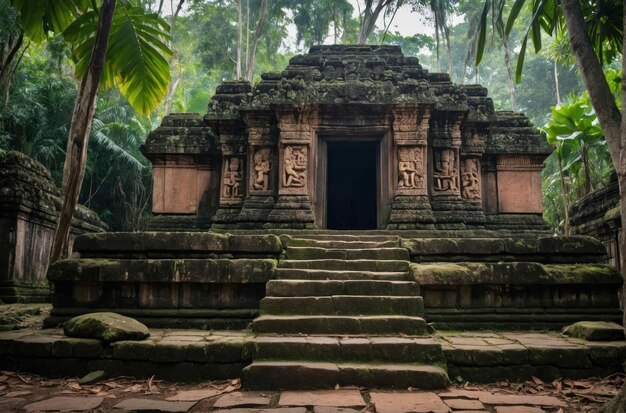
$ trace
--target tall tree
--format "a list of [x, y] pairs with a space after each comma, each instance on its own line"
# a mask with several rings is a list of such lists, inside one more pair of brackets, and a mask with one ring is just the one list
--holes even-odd
[[247, 52], [246, 67], [246, 80], [251, 82], [253, 77], [254, 71], [254, 64], [258, 47], [259, 41], [263, 32], [267, 15], [267, 10], [268, 0], [261, 0], [259, 11], [258, 19], [256, 23], [256, 26], [252, 44], [252, 47], [248, 48]]
[[[531, 39], [536, 51], [542, 48], [542, 30], [552, 35], [560, 25], [565, 25], [576, 63], [605, 136], [617, 175], [620, 192], [620, 212], [622, 227], [626, 229], [626, 117], [621, 113], [626, 106], [626, 83], [622, 79], [621, 90], [621, 109], [615, 101], [603, 70], [603, 63], [622, 57], [622, 73], [626, 73], [626, 45], [623, 41], [623, 36], [626, 29], [626, 3], [621, 0], [537, 0], [530, 4], [532, 15], [529, 27], [522, 41], [516, 73], [518, 81], [521, 75], [528, 40]], [[626, 384], [617, 397], [599, 411], [605, 413], [626, 413]], [[626, 298], [626, 231], [622, 231], [620, 241], [621, 269], [624, 280], [624, 293], [621, 300]], [[516, 0], [513, 5], [505, 29], [508, 35], [526, 0]], [[624, 311], [624, 327], [626, 333], [626, 311]], [[482, 24], [481, 29], [486, 30]]]
[[2, 119], [8, 103], [12, 76], [19, 59], [19, 51], [23, 41], [23, 32], [20, 27], [17, 14], [7, 0], [0, 0], [0, 21], [4, 22], [0, 30], [0, 129], [2, 129]]
[[70, 248], [69, 233], [85, 172], [88, 141], [95, 108], [95, 99], [99, 86], [108, 87], [117, 85], [132, 106], [141, 112], [149, 112], [161, 101], [166, 94], [170, 78], [168, 62], [171, 52], [162, 39], [167, 39], [169, 28], [166, 22], [155, 14], [146, 14], [143, 8], [130, 1], [112, 0], [93, 1], [83, 0], [58, 0], [35, 7], [27, 0], [12, 0], [13, 6], [20, 12], [21, 22], [27, 36], [33, 40], [41, 42], [46, 39], [49, 33], [62, 33], [64, 37], [73, 47], [76, 63], [76, 72], [81, 82], [75, 105], [69, 132], [63, 178], [63, 203], [51, 253], [51, 262], [67, 257]]
[[[404, 0], [365, 0], [363, 6], [359, 10], [359, 18], [360, 26], [358, 40], [358, 44], [365, 44], [368, 40], [369, 36], [373, 33], [377, 20], [382, 12], [387, 12], [394, 7], [400, 7], [404, 2]], [[360, 4], [358, 1], [357, 3], [360, 8]]]

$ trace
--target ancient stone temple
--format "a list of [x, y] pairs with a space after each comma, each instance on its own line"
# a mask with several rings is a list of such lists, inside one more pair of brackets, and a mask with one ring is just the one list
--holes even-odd
[[206, 115], [178, 114], [167, 116], [142, 149], [154, 165], [153, 218], [150, 232], [85, 234], [75, 239], [75, 258], [54, 263], [47, 274], [54, 287], [53, 308], [45, 324], [52, 328], [76, 315], [97, 311], [112, 311], [135, 318], [153, 329], [199, 329], [212, 331], [180, 332], [140, 342], [121, 342], [89, 352], [50, 344], [53, 361], [19, 355], [7, 359], [0, 350], [0, 365], [37, 371], [55, 361], [59, 368], [105, 370], [110, 375], [156, 376], [177, 381], [241, 377], [244, 387], [255, 389], [362, 387], [444, 389], [452, 378], [481, 381], [573, 378], [610, 375], [621, 368], [622, 343], [586, 347], [572, 342], [563, 349], [536, 347], [536, 335], [524, 335], [528, 345], [489, 333], [495, 349], [469, 345], [464, 337], [457, 344], [433, 333], [433, 329], [556, 330], [576, 321], [620, 321], [621, 274], [605, 263], [607, 253], [599, 240], [584, 236], [554, 236], [542, 221], [541, 166], [550, 149], [524, 115], [495, 111], [484, 87], [454, 85], [447, 74], [431, 74], [395, 46], [320, 46], [292, 59], [283, 72], [263, 74], [260, 83], [227, 82], [219, 86]]
[[455, 85], [447, 74], [424, 71], [416, 58], [404, 56], [398, 46], [314, 46], [308, 54], [292, 58], [288, 67], [280, 73], [265, 73], [254, 89], [248, 82], [227, 82], [219, 86], [204, 118], [194, 114], [174, 114], [165, 118], [161, 127], [151, 134], [143, 150], [154, 166], [153, 229], [240, 228], [399, 229], [453, 229], [480, 228], [543, 229], [540, 175], [543, 160], [552, 151], [523, 114], [495, 111], [485, 88], [477, 85]]

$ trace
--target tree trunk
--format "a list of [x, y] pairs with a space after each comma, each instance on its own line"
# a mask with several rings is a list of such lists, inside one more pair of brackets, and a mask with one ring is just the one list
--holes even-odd
[[1, 60], [0, 63], [0, 118], [2, 118], [8, 105], [10, 93], [10, 88], [13, 71], [19, 59], [17, 59], [17, 53], [22, 45], [23, 43], [23, 33], [21, 32], [16, 36], [9, 36], [8, 40], [2, 44], [2, 48], [3, 52], [0, 55]]
[[254, 63], [257, 49], [260, 38], [264, 27], [267, 14], [267, 0], [262, 0], [260, 8], [259, 18], [256, 25], [255, 34], [253, 40], [252, 47], [248, 50], [247, 63], [246, 62], [247, 68], [246, 80], [252, 82], [253, 75], [254, 71]]
[[365, 4], [363, 13], [361, 15], [361, 20], [360, 27], [359, 36], [358, 40], [359, 44], [365, 44], [373, 31], [375, 27], [376, 22], [380, 14], [393, 0], [377, 0], [376, 6], [372, 11], [373, 0], [368, 0]]
[[63, 202], [58, 224], [53, 242], [50, 261], [53, 262], [69, 256], [69, 238], [72, 218], [79, 198], [81, 187], [85, 172], [89, 134], [95, 110], [95, 101], [101, 73], [104, 66], [109, 36], [116, 5], [116, 0], [104, 0], [100, 9], [99, 21], [88, 69], [86, 75], [82, 80], [73, 113], [69, 132], [63, 176]]
[[569, 201], [567, 197], [568, 193], [567, 187], [565, 182], [565, 178], [563, 168], [563, 161], [561, 153], [557, 152], [559, 171], [561, 194], [564, 212], [564, 225], [563, 229], [565, 235], [570, 235], [569, 220]]
[[513, 74], [510, 63], [510, 53], [508, 43], [508, 38], [504, 37], [502, 38], [504, 50], [504, 58], [505, 64], [507, 71], [509, 88], [511, 104], [511, 110], [516, 111], [515, 83]]
[[236, 79], [241, 81], [242, 77], [242, 0], [238, 0], [237, 3], [238, 22], [237, 31], [237, 37], [236, 58]]
[[[600, 124], [604, 131], [607, 142], [617, 175], [620, 192], [620, 211], [622, 228], [626, 228], [626, 165], [626, 116], [622, 116], [604, 76], [603, 70], [585, 30], [585, 23], [578, 0], [561, 0], [570, 42], [576, 61]], [[603, 413], [626, 413], [626, 385], [624, 385], [617, 397], [599, 410]], [[624, 282], [622, 298], [622, 309], [624, 305], [626, 288], [626, 230], [622, 230], [620, 246], [621, 271]], [[626, 82], [621, 83], [621, 93], [622, 107], [626, 109]], [[626, 74], [626, 61], [624, 57], [626, 53], [626, 42], [623, 42], [622, 61], [622, 69]], [[623, 25], [626, 29], [626, 2], [623, 6]], [[624, 326], [626, 329], [626, 311], [624, 317]]]
[[176, 76], [171, 79], [167, 94], [165, 100], [164, 110], [164, 114], [166, 115], [170, 114], [173, 100], [173, 96], [177, 87], [180, 82], [182, 78], [182, 73], [178, 73]]
[[560, 89], [558, 73], [558, 64], [555, 60], [554, 63], [554, 75], [555, 87], [557, 103], [557, 106], [561, 106]]

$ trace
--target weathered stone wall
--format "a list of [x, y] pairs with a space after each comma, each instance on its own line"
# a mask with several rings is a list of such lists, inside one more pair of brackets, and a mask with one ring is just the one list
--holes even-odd
[[283, 249], [279, 238], [273, 235], [235, 235], [195, 232], [147, 232], [143, 233], [117, 233], [89, 234], [76, 238], [75, 250], [81, 258], [56, 262], [50, 267], [48, 278], [54, 285], [53, 310], [45, 325], [55, 326], [73, 316], [94, 311], [112, 311], [135, 318], [150, 326], [167, 328], [180, 327], [210, 329], [243, 329], [258, 315], [259, 302], [265, 295], [265, 284], [273, 277], [276, 261]]
[[[60, 192], [54, 183], [48, 170], [38, 162], [18, 152], [0, 153], [0, 302], [34, 302], [49, 301], [50, 295], [46, 274], [48, 266], [49, 255], [62, 201]], [[71, 237], [84, 233], [102, 231], [107, 227], [93, 211], [79, 205], [72, 222]]]
[[425, 317], [440, 328], [449, 329], [500, 328], [508, 329], [539, 328], [558, 329], [565, 325], [581, 320], [607, 320], [621, 322], [621, 315], [618, 293], [622, 284], [621, 276], [614, 268], [600, 263], [605, 259], [605, 251], [600, 242], [591, 237], [576, 236], [572, 237], [506, 238], [455, 238], [409, 239], [402, 242], [408, 248], [412, 259], [411, 274], [420, 286], [424, 301]]
[[617, 176], [613, 175], [607, 186], [590, 194], [572, 205], [569, 212], [570, 222], [570, 227], [573, 234], [589, 235], [597, 238], [604, 244], [607, 254], [605, 262], [616, 267], [619, 271], [620, 267], [620, 256], [619, 241], [621, 234], [621, 221], [619, 213], [619, 189], [617, 181]]

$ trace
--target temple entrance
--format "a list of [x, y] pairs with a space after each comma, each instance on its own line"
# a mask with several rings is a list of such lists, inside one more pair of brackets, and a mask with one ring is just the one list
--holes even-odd
[[326, 223], [327, 229], [350, 230], [364, 230], [377, 228], [377, 141], [327, 141]]

